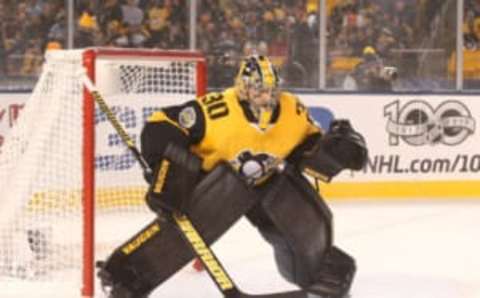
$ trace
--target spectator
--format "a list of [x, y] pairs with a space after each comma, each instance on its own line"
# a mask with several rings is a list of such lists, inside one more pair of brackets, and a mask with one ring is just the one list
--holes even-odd
[[4, 4], [0, 2], [0, 76], [4, 76], [7, 72], [6, 71], [6, 63], [5, 59], [6, 53], [5, 44], [6, 46], [6, 41], [5, 26], [6, 28], [5, 19], [5, 11]]
[[147, 33], [143, 26], [144, 15], [142, 10], [137, 6], [137, 0], [126, 0], [126, 4], [121, 6], [122, 14], [122, 22], [125, 27], [126, 33], [125, 38], [119, 40], [122, 46], [126, 46], [141, 47], [147, 39]]
[[376, 92], [389, 92], [393, 91], [393, 83], [397, 78], [397, 71], [395, 67], [385, 66], [383, 61], [373, 47], [367, 46], [363, 52], [363, 61], [357, 65], [350, 75], [347, 76], [343, 84], [343, 89], [351, 91]]
[[80, 9], [80, 16], [77, 22], [77, 30], [75, 36], [75, 47], [83, 48], [102, 43], [102, 36], [98, 25], [96, 16], [94, 14], [93, 2], [88, 2], [85, 7]]
[[120, 45], [129, 41], [125, 35], [126, 31], [122, 23], [123, 16], [121, 6], [118, 0], [106, 0], [100, 7], [99, 12], [97, 15], [98, 21], [103, 37], [103, 41], [104, 45]]
[[59, 44], [61, 48], [65, 48], [65, 43], [67, 35], [65, 12], [66, 11], [62, 10], [57, 13], [55, 20], [55, 23], [51, 26], [47, 35], [47, 47], [50, 42]]
[[154, 0], [148, 8], [146, 15], [147, 17], [146, 24], [150, 34], [150, 38], [148, 40], [146, 44], [147, 47], [160, 47], [162, 46], [161, 42], [166, 39], [169, 33], [169, 27], [170, 23], [169, 19], [171, 11], [164, 5], [164, 0]]
[[171, 0], [169, 3], [169, 8], [171, 12], [169, 20], [171, 20], [169, 29], [169, 33], [166, 46], [165, 48], [184, 49], [188, 47], [188, 27], [187, 29], [188, 21], [186, 11], [188, 11], [186, 2], [183, 0]]
[[99, 11], [97, 16], [99, 24], [102, 29], [104, 29], [104, 33], [106, 33], [106, 29], [108, 26], [108, 24], [114, 21], [121, 22], [122, 20], [122, 11], [121, 6], [118, 0], [105, 0], [101, 6], [100, 5]]
[[319, 59], [318, 55], [319, 41], [319, 36], [317, 18], [316, 13], [312, 13], [304, 20], [303, 20], [294, 27], [293, 36], [293, 43], [292, 45], [294, 48], [292, 60], [300, 64], [302, 68], [306, 73], [308, 80], [305, 84], [307, 88], [315, 86], [318, 81], [318, 63]]
[[216, 88], [220, 88], [228, 86], [234, 79], [236, 74], [238, 62], [238, 58], [240, 57], [238, 50], [235, 46], [224, 45], [224, 48], [217, 48], [217, 51], [213, 53], [214, 58], [209, 65], [209, 73], [213, 74], [215, 75], [209, 76], [209, 86]]
[[211, 20], [210, 14], [205, 13], [200, 16], [200, 23], [198, 24], [197, 31], [198, 48], [204, 52], [211, 54], [213, 51], [212, 47], [218, 37], [217, 36], [218, 32], [217, 23]]
[[391, 58], [391, 50], [394, 48], [401, 48], [401, 46], [395, 38], [391, 30], [387, 28], [384, 27], [380, 32], [380, 33], [376, 41], [375, 46], [377, 53], [382, 57], [387, 60]]
[[23, 58], [20, 72], [19, 74], [23, 76], [34, 76], [38, 75], [41, 69], [41, 65], [43, 61], [42, 56], [43, 49], [40, 46], [41, 42], [37, 39], [33, 39], [28, 42], [28, 45], [23, 56]]
[[[247, 12], [245, 16], [245, 27], [244, 25], [246, 39], [251, 40], [256, 40], [259, 34], [258, 32], [259, 30], [259, 25], [260, 21], [258, 16], [256, 12], [250, 11], [252, 12]], [[267, 19], [264, 15], [264, 20]]]

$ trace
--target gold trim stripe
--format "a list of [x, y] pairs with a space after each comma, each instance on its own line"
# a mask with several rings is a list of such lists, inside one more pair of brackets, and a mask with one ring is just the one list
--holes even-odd
[[467, 181], [405, 181], [363, 182], [353, 183], [345, 182], [336, 182], [334, 181], [330, 184], [321, 184], [321, 192], [324, 198], [329, 199], [366, 198], [387, 199], [391, 198], [398, 199], [424, 198], [441, 199], [463, 198], [480, 199], [480, 181], [473, 180]]
[[[435, 200], [448, 199], [480, 199], [480, 180], [471, 180], [467, 181], [396, 181], [374, 182], [333, 182], [328, 184], [322, 182], [320, 186], [320, 192], [325, 199], [334, 201], [339, 200], [372, 199], [379, 200], [400, 199], [405, 200], [422, 198]], [[118, 207], [137, 206], [146, 204], [144, 198], [147, 187], [135, 187], [103, 188], [96, 191], [96, 206], [100, 209], [105, 209]], [[31, 200], [27, 206], [30, 211], [40, 208], [44, 210], [56, 210], [60, 208], [80, 208], [80, 191], [70, 190], [72, 191], [53, 191], [37, 193], [33, 195]]]

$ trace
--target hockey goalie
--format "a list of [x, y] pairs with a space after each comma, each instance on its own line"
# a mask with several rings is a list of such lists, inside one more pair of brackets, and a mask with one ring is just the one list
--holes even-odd
[[167, 107], [151, 115], [142, 132], [141, 141], [142, 155], [154, 171], [144, 178], [151, 184], [145, 199], [149, 208], [158, 215], [157, 219], [114, 251], [106, 260], [98, 262], [98, 275], [109, 296], [114, 298], [145, 297], [195, 257], [170, 215], [181, 214], [188, 216], [208, 245], [212, 244], [240, 218], [244, 216], [255, 226], [263, 237], [272, 247], [279, 272], [287, 280], [300, 288], [306, 298], [340, 298], [348, 295], [356, 270], [355, 260], [333, 243], [333, 228], [331, 211], [313, 184], [307, 179], [306, 175], [328, 182], [343, 169], [360, 170], [367, 161], [367, 151], [364, 138], [352, 128], [348, 120], [333, 120], [328, 131], [324, 131], [312, 121], [306, 108], [296, 96], [279, 88], [279, 78], [273, 65], [267, 57], [253, 55], [243, 60], [233, 86], [218, 93], [211, 93], [180, 105]]

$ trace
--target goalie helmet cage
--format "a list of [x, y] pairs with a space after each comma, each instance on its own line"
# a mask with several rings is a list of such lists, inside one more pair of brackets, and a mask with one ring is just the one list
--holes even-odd
[[[51, 296], [51, 289], [57, 297], [94, 297], [94, 261], [105, 257], [116, 247], [130, 237], [154, 217], [142, 200], [146, 188], [141, 167], [118, 135], [82, 84], [82, 66], [128, 134], [138, 143], [142, 125], [151, 113], [163, 106], [182, 102], [204, 94], [206, 90], [206, 62], [202, 53], [191, 51], [178, 51], [102, 48], [90, 48], [79, 50], [57, 50], [47, 52], [40, 77], [17, 122], [10, 132], [0, 150], [0, 287], [3, 295], [17, 295], [29, 291], [35, 293], [35, 297]], [[60, 294], [62, 288], [67, 294]]]

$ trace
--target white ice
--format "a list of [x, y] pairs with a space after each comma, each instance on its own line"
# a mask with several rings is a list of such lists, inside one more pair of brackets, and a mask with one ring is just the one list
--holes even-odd
[[[335, 243], [356, 258], [358, 269], [351, 293], [352, 298], [480, 298], [480, 200], [443, 200], [423, 199], [418, 201], [406, 200], [374, 200], [340, 201], [328, 202], [334, 214], [335, 232]], [[242, 220], [215, 244], [213, 248], [239, 288], [246, 293], [267, 293], [296, 288], [283, 280], [276, 270], [271, 249], [247, 221]], [[222, 297], [217, 289], [206, 273], [198, 273], [189, 264], [151, 294], [151, 298], [212, 298]], [[80, 297], [63, 294], [59, 288], [55, 295], [41, 296], [39, 290], [32, 291], [29, 295], [15, 295], [15, 286], [12, 282], [6, 286], [0, 282], [0, 297], [47, 297], [51, 298]], [[97, 297], [104, 297], [97, 285]], [[112, 225], [111, 229], [115, 230], [116, 226]], [[12, 292], [5, 291], [8, 287]]]

